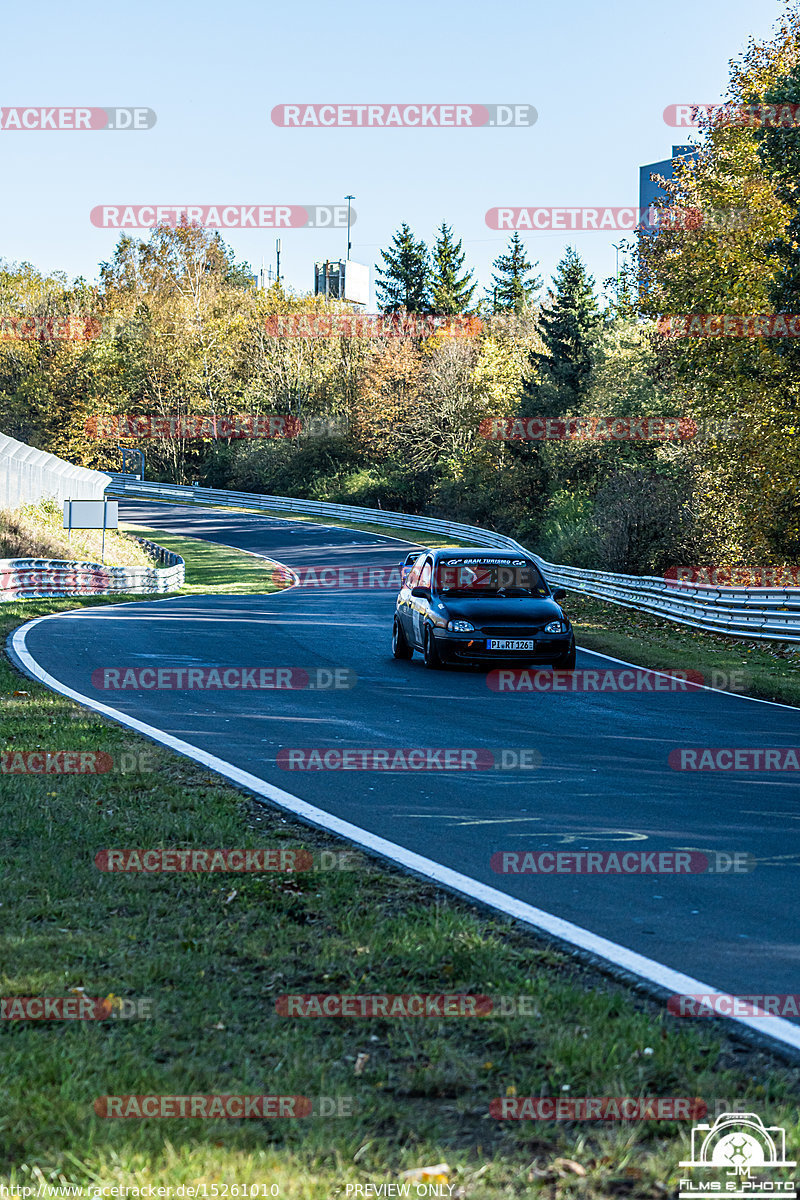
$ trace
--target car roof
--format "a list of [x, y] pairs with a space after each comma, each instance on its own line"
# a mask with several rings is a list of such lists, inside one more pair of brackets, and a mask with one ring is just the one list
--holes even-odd
[[431, 552], [436, 561], [445, 558], [453, 560], [473, 559], [477, 558], [483, 561], [498, 561], [519, 560], [524, 557], [526, 561], [533, 561], [533, 555], [528, 551], [481, 547], [458, 547], [449, 549], [439, 548]]

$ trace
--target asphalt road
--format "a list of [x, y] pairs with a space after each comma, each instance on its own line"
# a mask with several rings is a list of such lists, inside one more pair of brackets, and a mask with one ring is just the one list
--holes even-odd
[[[678, 772], [669, 768], [668, 753], [677, 746], [786, 747], [800, 743], [798, 711], [710, 691], [655, 694], [508, 694], [491, 691], [482, 672], [427, 672], [417, 654], [412, 662], [394, 661], [389, 650], [394, 591], [307, 587], [269, 596], [187, 597], [83, 611], [44, 622], [28, 633], [27, 646], [36, 661], [60, 682], [208, 751], [336, 816], [673, 968], [736, 994], [799, 992], [800, 964], [797, 831], [800, 814], [796, 776], [776, 773]], [[380, 536], [289, 520], [141, 502], [120, 503], [120, 518], [269, 555], [290, 566], [384, 566], [399, 563], [408, 546]], [[489, 866], [493, 851], [559, 850], [740, 852], [755, 856], [757, 867], [747, 873], [638, 876], [497, 874]], [[350, 690], [100, 691], [90, 677], [96, 668], [154, 666], [350, 668], [359, 680]], [[542, 754], [539, 769], [436, 772], [284, 770], [275, 762], [281, 748], [456, 747], [481, 749], [530, 748]], [[577, 668], [617, 665], [579, 650]]]

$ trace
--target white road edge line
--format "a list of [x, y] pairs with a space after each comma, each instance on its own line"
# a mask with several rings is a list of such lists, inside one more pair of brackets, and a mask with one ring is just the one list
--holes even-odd
[[[35, 619], [14, 631], [11, 637], [11, 654], [29, 675], [53, 690], [213, 770], [231, 782], [295, 815], [348, 840], [418, 874], [572, 945], [675, 995], [699, 995], [725, 998], [725, 1003], [733, 1003], [733, 997], [687, 975], [683, 974], [574, 924], [526, 903], [334, 816], [222, 759], [70, 688], [45, 671], [27, 649], [26, 635], [40, 623], [58, 618], [60, 613]], [[800, 1026], [766, 1013], [762, 1016], [740, 1016], [721, 1014], [728, 1020], [795, 1050], [800, 1050]]]
[[[702, 684], [691, 683], [691, 690], [705, 690], [751, 702], [789, 709], [795, 712], [800, 711], [797, 706], [763, 699]], [[578, 646], [576, 648], [584, 653], [591, 654], [625, 666], [633, 667], [639, 670], [658, 675], [674, 678], [676, 672], [671, 672], [644, 667], [626, 660], [622, 660], [604, 653]]]

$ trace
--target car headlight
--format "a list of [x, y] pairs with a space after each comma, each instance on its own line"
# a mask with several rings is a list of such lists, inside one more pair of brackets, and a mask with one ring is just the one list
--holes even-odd
[[459, 632], [463, 633], [470, 632], [474, 632], [474, 627], [470, 622], [462, 620], [451, 620], [447, 622], [446, 629], [451, 632]]
[[568, 631], [568, 624], [564, 621], [557, 620], [551, 622], [546, 625], [544, 631], [548, 633], [563, 633]]

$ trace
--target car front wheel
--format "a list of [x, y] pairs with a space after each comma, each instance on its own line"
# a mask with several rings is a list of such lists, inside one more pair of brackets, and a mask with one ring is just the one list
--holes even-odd
[[424, 636], [423, 657], [425, 666], [429, 669], [436, 670], [442, 669], [444, 664], [439, 654], [431, 629], [427, 628]]

